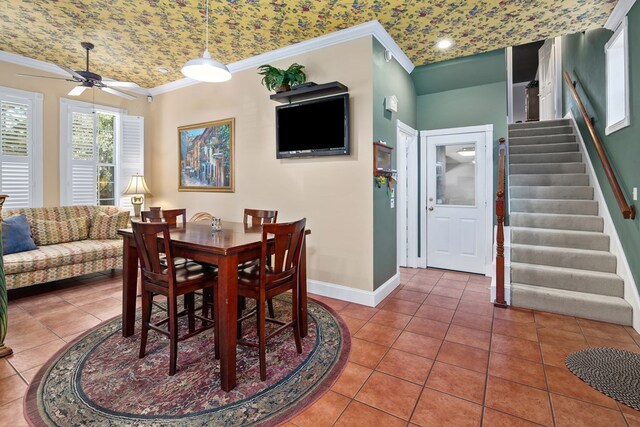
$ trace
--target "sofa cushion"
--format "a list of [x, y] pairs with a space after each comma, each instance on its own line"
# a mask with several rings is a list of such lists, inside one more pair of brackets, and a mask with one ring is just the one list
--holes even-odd
[[77, 218], [70, 218], [62, 221], [48, 220], [32, 220], [31, 227], [34, 240], [38, 246], [70, 242], [87, 239], [89, 234], [89, 217], [79, 217]]
[[115, 239], [119, 238], [116, 230], [127, 228], [129, 227], [130, 219], [130, 215], [128, 211], [124, 212], [120, 212], [112, 215], [108, 215], [103, 212], [98, 213], [97, 215], [93, 217], [89, 234], [89, 239]]
[[81, 263], [103, 259], [118, 257], [122, 256], [123, 245], [121, 240], [83, 240], [78, 241], [38, 247], [37, 249], [26, 252], [16, 253], [4, 256], [4, 265], [6, 275], [21, 273], [49, 268]]
[[36, 249], [37, 247], [31, 235], [31, 231], [25, 215], [17, 215], [2, 221], [2, 236], [3, 254], [11, 254]]

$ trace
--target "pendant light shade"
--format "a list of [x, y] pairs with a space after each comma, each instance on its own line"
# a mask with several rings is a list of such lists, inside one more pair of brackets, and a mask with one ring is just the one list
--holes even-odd
[[195, 80], [206, 82], [223, 82], [228, 80], [231, 78], [231, 74], [226, 66], [212, 58], [208, 50], [208, 46], [209, 36], [208, 32], [209, 22], [209, 1], [207, 0], [206, 7], [206, 45], [202, 57], [189, 60], [182, 68], [181, 71], [185, 76]]

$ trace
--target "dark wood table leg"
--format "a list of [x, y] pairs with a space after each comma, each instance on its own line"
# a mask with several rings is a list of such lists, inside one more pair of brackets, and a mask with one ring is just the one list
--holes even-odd
[[220, 364], [221, 388], [225, 391], [231, 391], [236, 385], [236, 344], [237, 310], [238, 262], [238, 255], [230, 255], [225, 257], [220, 257], [220, 261], [218, 265], [218, 297], [216, 309], [218, 312], [220, 342]]
[[134, 244], [131, 237], [124, 235], [123, 238], [123, 306], [122, 310], [123, 316], [123, 322], [122, 333], [124, 337], [128, 337], [134, 334], [135, 327], [136, 294], [137, 289], [138, 267], [138, 258], [137, 249]]
[[307, 296], [307, 285], [306, 262], [306, 235], [303, 242], [299, 271], [299, 307], [298, 316], [300, 323], [300, 333], [302, 337], [307, 336], [308, 332]]

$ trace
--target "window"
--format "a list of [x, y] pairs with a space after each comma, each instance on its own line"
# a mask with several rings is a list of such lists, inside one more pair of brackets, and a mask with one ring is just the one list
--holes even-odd
[[627, 19], [626, 16], [605, 46], [606, 70], [606, 128], [605, 130], [606, 136], [629, 125], [630, 124], [629, 107], [628, 50], [628, 40]]
[[0, 193], [9, 195], [3, 208], [16, 208], [39, 207], [43, 206], [42, 121], [42, 94], [18, 90], [4, 87], [0, 87]]
[[127, 116], [126, 111], [102, 106], [94, 106], [85, 103], [63, 99], [61, 103], [61, 205], [113, 205], [131, 209], [130, 197], [121, 197], [131, 175], [137, 173], [143, 174], [143, 130], [144, 122], [142, 117]]

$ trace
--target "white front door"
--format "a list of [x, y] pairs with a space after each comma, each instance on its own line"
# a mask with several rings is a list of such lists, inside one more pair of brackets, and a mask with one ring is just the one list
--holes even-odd
[[397, 127], [397, 176], [398, 180], [395, 189], [395, 194], [397, 198], [397, 245], [398, 255], [397, 266], [418, 268], [418, 246], [419, 242], [418, 221], [418, 132], [398, 120]]
[[486, 163], [485, 148], [487, 132], [473, 132], [430, 136], [426, 138], [426, 226], [427, 266], [484, 274], [486, 267], [486, 241], [491, 235], [487, 229], [486, 216]]
[[538, 54], [539, 58], [538, 68], [539, 86], [539, 102], [540, 120], [551, 120], [556, 118], [555, 103], [555, 96], [554, 87], [556, 80], [555, 71], [556, 73], [555, 57], [555, 44], [553, 39], [548, 39], [539, 50]]

